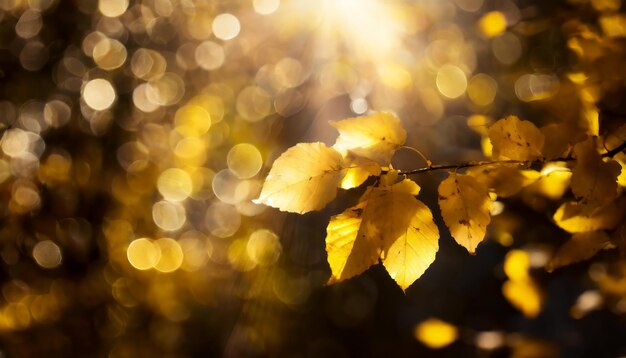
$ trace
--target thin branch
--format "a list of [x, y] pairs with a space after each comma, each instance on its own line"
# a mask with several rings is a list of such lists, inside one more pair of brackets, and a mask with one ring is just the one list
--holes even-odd
[[[516, 160], [483, 161], [477, 161], [454, 164], [430, 165], [426, 167], [398, 172], [401, 175], [408, 175], [440, 170], [459, 169], [482, 166], [503, 164], [507, 164], [530, 165], [534, 163], [556, 162], [563, 161], [575, 161], [576, 158], [567, 156], [569, 157], [562, 157], [554, 158], [548, 161], [542, 159], [533, 161], [533, 160], [522, 161]], [[626, 150], [626, 142], [623, 142], [621, 145], [601, 155], [602, 158], [611, 158], [623, 151]]]
[[613, 149], [607, 152], [602, 155], [603, 158], [607, 157], [612, 158], [616, 155], [625, 150], [626, 150], [626, 141], [620, 145]]
[[399, 172], [400, 175], [406, 175], [417, 174], [425, 172], [440, 170], [457, 169], [472, 167], [492, 165], [503, 164], [519, 164], [519, 165], [532, 163], [532, 161], [505, 160], [504, 160], [500, 161], [478, 161], [455, 164], [433, 165], [421, 168], [404, 171]]

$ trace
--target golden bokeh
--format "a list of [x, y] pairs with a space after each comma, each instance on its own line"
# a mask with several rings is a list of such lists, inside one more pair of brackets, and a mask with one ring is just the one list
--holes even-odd
[[[414, 356], [440, 348], [442, 355], [556, 356], [575, 351], [600, 356], [624, 353], [617, 328], [600, 336], [586, 327], [613, 327], [626, 312], [625, 226], [623, 221], [626, 156], [619, 150], [625, 138], [624, 112], [626, 14], [622, 0], [570, 0], [566, 2], [457, 0], [425, 1], [401, 0], [257, 0], [235, 1], [191, 0], [0, 0], [0, 265], [0, 329], [3, 357], [62, 356], [152, 357], [157, 356]], [[373, 190], [384, 189], [396, 170], [422, 188], [417, 199], [430, 209], [440, 230], [435, 262], [409, 287], [392, 285], [403, 273], [389, 267], [402, 258], [385, 243], [356, 275], [334, 284], [324, 239], [328, 223]], [[437, 187], [447, 171], [474, 176], [489, 187], [481, 197], [489, 206], [483, 213], [491, 219], [484, 239], [472, 257], [456, 245], [441, 219]], [[336, 167], [326, 168], [316, 154], [298, 158], [289, 174], [273, 175], [292, 189], [317, 178], [332, 179], [333, 185], [290, 191], [284, 201], [293, 207], [311, 203], [321, 194], [334, 198], [325, 207], [302, 215], [286, 213], [261, 203], [261, 193], [277, 158], [299, 143], [337, 153]], [[544, 140], [531, 161], [506, 158], [489, 128], [509, 114], [531, 121]], [[598, 171], [623, 169], [610, 185], [596, 185], [592, 191], [616, 188], [610, 203], [597, 209], [575, 189], [581, 178], [579, 143], [594, 136]], [[354, 130], [354, 146], [340, 142], [332, 122], [384, 112], [396, 116], [406, 138], [394, 144], [383, 125]], [[548, 275], [555, 256], [578, 234], [605, 240], [589, 250], [574, 245], [572, 264]], [[381, 163], [363, 159], [361, 155], [384, 152], [392, 158]], [[340, 255], [347, 267], [360, 265], [355, 255]], [[344, 244], [347, 253], [364, 249], [358, 245]], [[563, 334], [587, 339], [564, 342]], [[598, 252], [592, 259], [577, 260], [591, 251]], [[309, 176], [308, 167], [323, 169]]]

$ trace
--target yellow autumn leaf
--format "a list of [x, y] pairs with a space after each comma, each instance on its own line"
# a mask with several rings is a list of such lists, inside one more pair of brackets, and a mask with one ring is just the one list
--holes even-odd
[[502, 291], [504, 296], [514, 307], [518, 309], [527, 317], [532, 318], [537, 316], [541, 310], [543, 299], [542, 294], [539, 288], [532, 280], [528, 279], [524, 280], [509, 280], [505, 282], [502, 287]]
[[616, 155], [614, 159], [620, 164], [621, 168], [621, 172], [619, 176], [617, 178], [617, 184], [623, 187], [626, 187], [626, 155], [625, 155], [621, 153], [617, 155]]
[[366, 181], [369, 176], [378, 176], [381, 172], [381, 168], [379, 164], [373, 161], [360, 157], [356, 157], [352, 158], [346, 159], [346, 172], [341, 181], [340, 186], [343, 189], [350, 189], [358, 187]]
[[552, 271], [557, 268], [574, 263], [586, 260], [592, 257], [599, 251], [606, 247], [610, 243], [610, 238], [606, 232], [602, 231], [593, 231], [589, 232], [576, 233], [566, 242], [561, 246], [559, 248], [546, 267], [547, 271]]
[[525, 187], [533, 183], [541, 177], [540, 173], [534, 170], [522, 170], [516, 167], [502, 166], [485, 166], [469, 168], [467, 173], [485, 184], [490, 189], [494, 191], [499, 197], [509, 197], [516, 194]]
[[543, 134], [545, 139], [542, 151], [543, 156], [547, 159], [551, 159], [563, 156], [563, 155], [570, 147], [569, 143], [572, 139], [573, 135], [572, 131], [566, 123], [561, 123], [557, 124], [550, 124], [539, 129]]
[[344, 167], [343, 158], [337, 151], [321, 143], [300, 143], [284, 152], [274, 163], [265, 181], [259, 197], [253, 202], [262, 203], [277, 208], [283, 211], [302, 213], [321, 209], [329, 202], [335, 198]]
[[617, 195], [617, 178], [621, 171], [621, 165], [613, 160], [603, 161], [601, 155], [596, 151], [596, 138], [590, 138], [585, 141], [574, 145], [574, 153], [576, 157], [576, 165], [572, 168], [571, 189], [576, 198], [581, 198], [581, 202], [593, 206], [601, 206], [613, 200]]
[[419, 186], [410, 180], [405, 179], [398, 183], [387, 185], [381, 180], [382, 186], [369, 188], [361, 198], [359, 204], [346, 210], [342, 214], [332, 217], [327, 228], [326, 247], [331, 273], [330, 283], [341, 281], [359, 274], [381, 259], [392, 276], [404, 290], [419, 277], [434, 260], [437, 249], [438, 232], [429, 209], [414, 197], [419, 193]]
[[503, 267], [503, 269], [506, 275], [510, 280], [517, 281], [525, 280], [530, 279], [529, 271], [530, 269], [530, 257], [527, 251], [521, 250], [512, 250], [506, 255]]
[[576, 233], [600, 230], [609, 230], [614, 228], [621, 222], [624, 211], [624, 200], [618, 200], [599, 208], [594, 208], [575, 202], [568, 202], [561, 205], [557, 210], [553, 216], [555, 223], [563, 229], [571, 233]]
[[530, 256], [526, 251], [520, 250], [511, 250], [506, 256], [504, 261], [503, 268], [505, 273], [509, 280], [504, 283], [502, 287], [503, 294], [507, 300], [527, 317], [534, 317], [540, 312], [543, 299], [540, 289], [535, 283], [529, 273], [530, 267]]
[[569, 188], [572, 173], [568, 168], [563, 165], [552, 163], [548, 163], [541, 171], [541, 177], [535, 182], [524, 189], [524, 193], [531, 196], [535, 195], [539, 195], [553, 200], [557, 200], [561, 198]]
[[371, 115], [346, 119], [338, 121], [332, 121], [329, 123], [339, 131], [339, 137], [333, 147], [343, 154], [350, 152], [358, 156], [372, 160], [382, 165], [387, 165], [396, 150], [405, 143], [406, 137], [406, 132], [402, 127], [400, 120], [394, 114], [387, 112], [378, 112]]
[[488, 190], [484, 184], [472, 176], [451, 172], [448, 178], [441, 182], [438, 190], [439, 204], [444, 221], [449, 229], [452, 236], [459, 244], [463, 246], [472, 254], [474, 253], [478, 244], [484, 239], [486, 232], [486, 228], [490, 221], [490, 214], [491, 201], [489, 197]]
[[490, 127], [489, 132], [489, 137], [493, 147], [493, 155], [494, 159], [505, 159], [525, 161], [538, 159], [542, 157], [541, 151], [544, 144], [544, 136], [540, 130], [531, 122], [525, 120], [521, 120], [515, 116], [510, 116], [499, 120]]
[[[617, 148], [625, 142], [626, 142], [626, 123], [614, 131], [607, 134], [600, 141], [607, 150], [613, 150]], [[622, 169], [620, 174], [617, 179], [617, 184], [623, 187], [626, 187], [626, 153], [623, 152], [617, 153], [612, 158], [619, 163]]]
[[435, 259], [438, 248], [439, 233], [431, 212], [429, 208], [421, 202], [416, 199], [414, 203], [416, 207], [411, 221], [405, 232], [398, 237], [387, 250], [383, 262], [383, 264], [390, 275], [404, 291], [416, 280], [421, 276]]
[[367, 227], [363, 226], [363, 218], [368, 202], [364, 200], [354, 207], [348, 209], [336, 216], [332, 217], [327, 227], [326, 246], [326, 250], [328, 255], [327, 259], [331, 269], [331, 277], [328, 283], [333, 283], [347, 279], [357, 275], [363, 272], [378, 261], [381, 249], [381, 245], [368, 235], [367, 231]]

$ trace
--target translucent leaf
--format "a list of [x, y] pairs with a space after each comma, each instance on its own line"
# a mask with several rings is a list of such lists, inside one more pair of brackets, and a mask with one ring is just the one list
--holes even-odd
[[391, 275], [404, 290], [419, 277], [433, 261], [438, 247], [438, 232], [429, 209], [414, 197], [419, 191], [419, 186], [406, 178], [403, 182], [387, 185], [381, 180], [382, 186], [369, 188], [362, 197], [358, 205], [348, 209], [339, 215], [332, 217], [327, 228], [326, 249], [332, 274], [329, 283], [345, 280], [362, 272], [381, 259]]
[[621, 153], [615, 156], [616, 161], [620, 164], [621, 168], [621, 172], [619, 176], [617, 178], [617, 184], [623, 187], [626, 187], [626, 155], [625, 155]]
[[374, 161], [382, 165], [388, 164], [396, 149], [403, 145], [406, 139], [406, 132], [402, 127], [400, 120], [394, 114], [387, 112], [378, 112], [371, 115], [346, 119], [339, 121], [332, 121], [329, 123], [339, 131], [339, 136], [334, 146], [340, 153], [351, 152], [357, 155]]
[[532, 123], [525, 120], [521, 120], [515, 116], [509, 116], [506, 118], [499, 120], [490, 127], [489, 132], [489, 137], [493, 146], [493, 157], [496, 159], [505, 159], [525, 161], [526, 160], [535, 160], [542, 157], [541, 151], [544, 144], [544, 136], [538, 128]]
[[379, 164], [373, 161], [360, 157], [347, 160], [346, 164], [347, 168], [344, 176], [339, 186], [343, 189], [349, 189], [358, 187], [366, 181], [369, 176], [378, 176], [381, 172], [381, 168]]
[[468, 169], [467, 173], [482, 182], [490, 189], [494, 191], [499, 197], [509, 197], [517, 194], [520, 190], [536, 181], [540, 177], [540, 173], [534, 170], [521, 170], [517, 167], [503, 166], [482, 166]]
[[439, 199], [439, 204], [443, 218], [451, 234], [458, 243], [466, 248], [469, 252], [473, 254], [478, 244], [484, 239], [486, 232], [486, 228], [490, 221], [490, 214], [491, 201], [489, 197], [487, 187], [475, 178], [469, 175], [458, 174], [451, 172], [448, 178], [441, 182], [438, 189]]
[[567, 168], [556, 165], [546, 165], [541, 172], [542, 176], [532, 184], [524, 189], [525, 193], [530, 194], [537, 194], [553, 200], [559, 200], [569, 188], [570, 180], [572, 174], [570, 170]]
[[377, 262], [380, 254], [380, 244], [368, 236], [366, 228], [362, 225], [364, 211], [368, 203], [366, 199], [356, 206], [348, 209], [341, 214], [332, 217], [327, 227], [326, 246], [331, 273], [330, 283], [341, 281], [357, 275], [361, 273]]
[[621, 171], [620, 164], [612, 160], [604, 162], [597, 151], [595, 138], [590, 138], [585, 141], [574, 145], [574, 153], [576, 157], [576, 164], [572, 170], [571, 187], [572, 191], [576, 197], [581, 198], [583, 203], [593, 206], [601, 206], [613, 200], [617, 194], [617, 178]]
[[548, 271], [552, 271], [557, 268], [574, 263], [586, 260], [592, 257], [599, 251], [607, 246], [610, 242], [610, 238], [605, 231], [592, 231], [588, 232], [576, 233], [566, 242], [561, 246], [548, 264], [546, 268]]
[[420, 201], [415, 200], [416, 210], [408, 227], [405, 232], [398, 237], [387, 250], [383, 263], [390, 275], [404, 291], [407, 288], [422, 275], [434, 260], [438, 249], [439, 232], [429, 208]]
[[335, 198], [344, 167], [343, 158], [337, 151], [321, 143], [300, 143], [284, 152], [274, 163], [266, 179], [259, 197], [253, 202], [262, 203], [277, 208], [283, 211], [302, 213], [321, 209], [329, 202]]
[[561, 205], [553, 216], [554, 220], [559, 227], [571, 233], [576, 233], [600, 230], [607, 230], [615, 228], [621, 222], [624, 209], [624, 200], [608, 203], [605, 207], [595, 208], [590, 207], [574, 202], [568, 202]]

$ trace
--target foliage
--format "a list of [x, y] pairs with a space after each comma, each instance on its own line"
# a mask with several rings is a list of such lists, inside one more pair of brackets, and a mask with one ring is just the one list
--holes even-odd
[[[380, 261], [399, 286], [405, 290], [422, 275], [434, 260], [438, 247], [439, 231], [433, 221], [431, 210], [414, 197], [420, 193], [420, 186], [406, 176], [413, 173], [452, 168], [448, 177], [439, 184], [438, 194], [440, 213], [453, 238], [473, 255], [485, 237], [490, 220], [491, 202], [498, 196], [510, 196], [541, 179], [541, 175], [528, 174], [531, 167], [561, 163], [560, 170], [572, 170], [570, 187], [578, 201], [564, 203], [554, 214], [554, 223], [575, 235], [555, 253], [548, 270], [590, 258], [601, 249], [618, 247], [610, 238], [610, 233], [615, 232], [623, 214], [624, 201], [616, 199], [619, 194], [617, 182], [622, 167], [612, 157], [624, 150], [624, 142], [611, 149], [598, 148], [596, 136], [588, 136], [573, 144], [573, 156], [561, 156], [547, 160], [542, 153], [545, 141], [544, 133], [531, 122], [510, 115], [489, 126], [488, 137], [492, 146], [492, 160], [440, 166], [430, 164], [426, 168], [405, 172], [393, 169], [390, 162], [396, 150], [404, 145], [406, 134], [398, 118], [387, 111], [331, 123], [340, 133], [332, 148], [320, 143], [301, 143], [289, 149], [276, 160], [267, 177], [258, 201], [282, 210], [301, 214], [322, 208], [336, 197], [337, 187], [348, 189], [364, 184], [367, 173], [376, 178], [374, 183], [368, 186], [356, 205], [331, 218], [327, 228], [326, 249], [332, 273], [328, 283], [339, 282], [359, 274]], [[355, 170], [360, 172], [352, 185], [342, 185], [347, 175]], [[505, 292], [518, 289], [530, 281], [518, 282], [516, 288], [504, 287]], [[471, 168], [465, 175], [457, 172], [464, 168]]]

